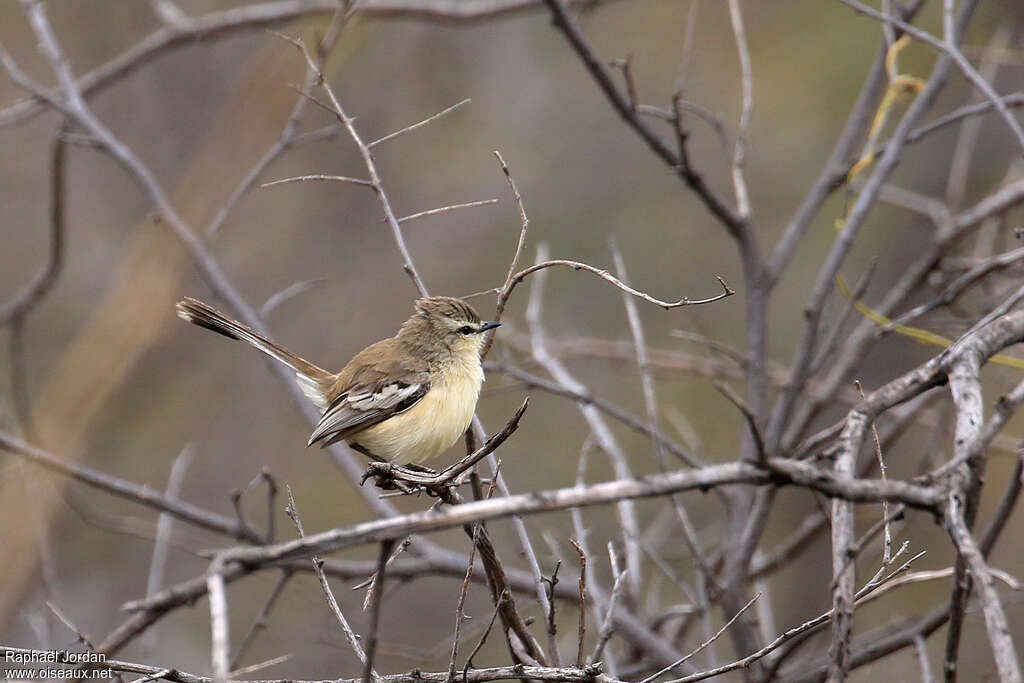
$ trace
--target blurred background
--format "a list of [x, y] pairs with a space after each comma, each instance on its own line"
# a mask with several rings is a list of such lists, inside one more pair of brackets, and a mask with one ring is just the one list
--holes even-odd
[[[744, 294], [736, 250], [720, 225], [617, 116], [542, 8], [471, 24], [357, 16], [346, 28], [326, 70], [341, 101], [366, 140], [380, 137], [469, 97], [473, 101], [436, 122], [374, 149], [385, 187], [399, 216], [454, 203], [497, 198], [498, 203], [408, 222], [404, 237], [431, 293], [462, 296], [501, 285], [519, 235], [519, 216], [492, 150], [501, 150], [521, 191], [530, 222], [524, 263], [546, 242], [552, 255], [610, 268], [609, 238], [618, 241], [633, 285], [662, 299], [713, 296], [720, 274], [739, 294], [710, 306], [666, 310], [640, 304], [648, 342], [654, 349], [707, 353], [669, 333], [682, 328], [740, 348], [744, 343]], [[174, 461], [189, 443], [194, 450], [179, 496], [231, 516], [231, 491], [246, 487], [265, 468], [292, 488], [307, 531], [316, 532], [373, 518], [354, 486], [322, 451], [305, 449], [309, 425], [254, 351], [176, 320], [172, 304], [185, 294], [217, 303], [131, 176], [92, 148], [72, 145], [67, 151], [66, 258], [54, 290], [25, 322], [21, 358], [37, 439], [54, 453], [162, 491]], [[300, 280], [319, 283], [280, 305], [266, 319], [277, 341], [323, 367], [337, 369], [366, 344], [391, 334], [410, 313], [415, 293], [372, 191], [349, 184], [299, 183], [252, 190], [242, 198], [210, 244], [230, 278], [254, 307]], [[260, 28], [187, 44], [162, 53], [89, 99], [97, 116], [150, 166], [189, 225], [203, 233], [242, 178], [279, 137], [306, 71], [299, 52]], [[5, 454], [0, 462], [6, 561], [0, 571], [0, 640], [9, 645], [65, 647], [75, 638], [44, 606], [49, 599], [96, 641], [123, 621], [119, 604], [145, 595], [156, 513], [28, 468]], [[878, 49], [880, 26], [834, 1], [743, 2], [756, 86], [746, 165], [756, 232], [769, 249], [822, 167]], [[740, 113], [738, 64], [726, 3], [639, 0], [603, 3], [581, 15], [585, 32], [606, 61], [630, 55], [639, 101], [668, 108], [678, 80], [688, 14], [697, 21], [683, 85], [686, 98], [718, 114], [731, 141]], [[565, 360], [594, 393], [638, 415], [645, 410], [621, 292], [582, 272], [552, 270], [542, 313], [549, 338], [586, 350], [588, 339], [616, 342], [617, 353], [574, 353]], [[59, 116], [45, 112], [0, 130], [0, 298], [12, 297], [45, 263], [48, 251], [49, 155]], [[295, 577], [245, 664], [291, 653], [294, 658], [258, 675], [313, 678], [359, 674], [312, 575]], [[383, 605], [380, 671], [445, 668], [459, 579], [429, 578], [390, 588]], [[537, 392], [519, 432], [499, 452], [513, 492], [572, 485], [587, 428], [573, 402]], [[73, 0], [46, 4], [53, 26], [78, 76], [98, 67], [161, 27], [150, 3], [127, 0]], [[665, 370], [656, 373], [664, 429], [714, 462], [736, 458], [743, 418], [701, 375]], [[844, 205], [841, 191], [826, 204], [776, 291], [770, 314], [769, 357], [785, 367], [791, 361], [808, 293]], [[865, 300], [876, 301], [912, 258], [932, 226], [923, 216], [878, 206], [842, 272], [853, 282], [874, 259], [878, 265]], [[200, 672], [209, 671], [209, 611], [202, 600], [167, 617], [118, 656]], [[826, 538], [820, 538], [798, 563], [767, 581], [777, 633], [828, 608], [831, 569]], [[261, 176], [261, 182], [311, 172], [364, 177], [362, 161], [345, 134], [289, 150]], [[956, 126], [907, 149], [893, 182], [925, 195], [943, 197]], [[978, 139], [962, 206], [989, 194], [1008, 173], [1014, 151], [1003, 122], [987, 116]], [[904, 589], [858, 611], [858, 631], [896, 621], [948, 600], [949, 580]], [[0, 41], [28, 73], [46, 85], [55, 81], [17, 2], [0, 2]], [[224, 539], [176, 524], [164, 585], [201, 575], [209, 563], [194, 552], [224, 546]], [[933, 355], [935, 349], [896, 337], [874, 352], [861, 380], [869, 390]], [[715, 131], [693, 119], [690, 154], [710, 185], [730, 198], [727, 153]], [[278, 578], [266, 571], [229, 586], [232, 636], [243, 635]], [[1024, 11], [1012, 3], [982, 3], [965, 41], [976, 64], [998, 28], [1024, 22]], [[560, 554], [572, 560], [568, 514], [551, 514], [526, 521], [547, 572]], [[486, 428], [495, 432], [520, 401], [526, 389], [492, 372], [478, 410]], [[512, 296], [492, 359], [520, 360], [529, 281]], [[918, 568], [943, 568], [952, 561], [944, 534], [928, 520], [913, 518], [899, 533], [929, 553]], [[887, 456], [896, 475], [914, 474], [923, 455], [949, 444], [917, 426]], [[768, 548], [817, 505], [805, 493], [785, 492], [764, 540]], [[1006, 94], [1024, 85], [1024, 54], [1017, 30], [999, 55], [994, 86]], [[969, 612], [962, 666], [981, 675], [992, 668], [981, 615]], [[713, 549], [722, 531], [718, 500], [697, 495], [685, 499], [702, 540]], [[1017, 514], [994, 556], [993, 566], [1024, 574], [1024, 521]], [[649, 441], [616, 426], [636, 473], [657, 471]], [[652, 565], [645, 580], [652, 606], [683, 600], [672, 581]], [[618, 532], [610, 509], [586, 510], [592, 549]], [[3, 361], [0, 424], [18, 431], [10, 362]], [[935, 53], [913, 44], [901, 54], [901, 71], [926, 78]], [[956, 73], [933, 111], [944, 112], [970, 101], [971, 88]], [[523, 567], [509, 523], [497, 522], [491, 530], [509, 566]], [[890, 680], [917, 680], [912, 650], [883, 660]], [[361, 593], [339, 583], [334, 590], [359, 631], [365, 626]], [[1019, 381], [1019, 370], [989, 369], [986, 400]], [[312, 40], [329, 18], [319, 15], [277, 27]], [[485, 588], [473, 586], [466, 611], [483, 622], [491, 615]], [[663, 552], [684, 576], [693, 572], [682, 543], [668, 538]], [[1018, 643], [1024, 642], [1024, 606], [1010, 594], [1005, 605]], [[236, 7], [240, 2], [179, 0], [189, 15]], [[302, 132], [333, 123], [327, 113], [310, 105], [298, 127]], [[929, 2], [916, 24], [940, 34], [941, 3]], [[501, 638], [492, 636], [476, 664], [503, 662]], [[263, 493], [242, 496], [249, 518], [263, 522]], [[0, 75], [0, 105], [13, 105], [24, 93]], [[590, 482], [613, 476], [604, 458], [594, 457], [586, 476]], [[1002, 454], [990, 464], [990, 482], [1005, 478], [1013, 459]], [[460, 531], [433, 537], [462, 553], [470, 546]], [[640, 503], [644, 527], [655, 524], [664, 503]], [[565, 651], [575, 637], [571, 607], [564, 607]], [[424, 509], [427, 499], [393, 500], [402, 511]], [[495, 298], [485, 294], [471, 300], [486, 318]], [[279, 510], [279, 538], [292, 538], [295, 530]], [[865, 529], [878, 518], [877, 508], [858, 511]], [[345, 558], [375, 558], [373, 547], [345, 552]], [[535, 600], [520, 599], [525, 614], [541, 616]], [[942, 638], [929, 642], [938, 667]], [[10, 338], [2, 336], [0, 355], [10, 358]], [[607, 560], [594, 569], [608, 583]], [[718, 661], [732, 654], [722, 640]], [[1024, 435], [1018, 420], [1007, 433]]]

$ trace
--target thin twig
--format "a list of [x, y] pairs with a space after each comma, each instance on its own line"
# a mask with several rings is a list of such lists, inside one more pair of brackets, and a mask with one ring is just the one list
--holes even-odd
[[759, 460], [763, 462], [767, 455], [763, 438], [761, 434], [761, 428], [757, 423], [756, 418], [744, 400], [728, 385], [723, 382], [715, 381], [711, 384], [724, 397], [738, 409], [743, 416], [754, 439]]
[[398, 223], [403, 223], [460, 209], [481, 206], [497, 204], [498, 199], [489, 199], [449, 205], [415, 213], [398, 219]]
[[[524, 522], [518, 517], [513, 517], [513, 524], [522, 554], [535, 580], [536, 597], [543, 611], [547, 611], [547, 596], [540, 582], [541, 574], [539, 562]], [[511, 176], [499, 153], [494, 151], [502, 166], [514, 195], [522, 221], [519, 241], [520, 245], [524, 242], [528, 222], [521, 197]], [[511, 493], [500, 471], [499, 463], [493, 454], [487, 457], [492, 473], [492, 480], [503, 495], [507, 496]], [[485, 434], [483, 424], [475, 415], [471, 427], [471, 432], [477, 439], [483, 439]], [[493, 343], [495, 332], [489, 331], [480, 352], [481, 361], [485, 358]], [[496, 307], [495, 319], [500, 321], [504, 303], [500, 297]], [[519, 245], [511, 263], [510, 271], [514, 266], [521, 250]], [[527, 645], [532, 649], [532, 637], [527, 639]]]
[[[323, 569], [323, 562], [318, 556], [312, 555], [311, 562], [327, 601], [330, 610], [341, 628], [346, 640], [362, 665], [366, 667], [369, 660], [355, 633], [343, 613], [331, 589]], [[288, 505], [286, 512], [295, 525], [301, 540], [306, 538], [302, 522], [297, 510], [290, 486], [285, 486], [288, 499]], [[371, 667], [370, 672], [374, 680], [379, 681], [379, 676]]]
[[761, 593], [758, 593], [738, 612], [730, 619], [710, 638], [701, 643], [699, 646], [682, 658], [671, 665], [643, 679], [640, 683], [650, 683], [665, 673], [684, 663], [705, 649], [716, 640], [748, 609], [761, 597]]
[[[883, 566], [892, 561], [892, 539], [889, 520], [889, 516], [888, 501], [882, 501], [882, 511], [884, 527], [883, 556]], [[871, 430], [874, 448], [879, 467], [880, 479], [887, 480], [887, 472], [875, 422], [873, 421], [871, 425]], [[864, 398], [863, 388], [859, 380], [855, 380], [854, 383], [862, 398]]]
[[233, 670], [229, 673], [229, 677], [233, 680], [255, 673], [288, 661], [292, 659], [294, 655], [290, 654], [283, 655], [259, 662], [239, 669]]
[[465, 98], [459, 102], [427, 118], [370, 142], [366, 144], [367, 149], [371, 149], [379, 144], [420, 128], [442, 117], [471, 102], [471, 98]]
[[420, 296], [428, 296], [428, 291], [413, 262], [398, 221], [384, 188], [371, 152], [354, 125], [354, 119], [346, 114], [332, 88], [324, 77], [320, 67], [313, 58], [301, 40], [290, 40], [304, 56], [310, 69], [318, 74], [319, 82], [329, 98], [334, 114], [349, 133], [361, 156], [369, 176], [369, 181], [361, 181], [374, 189], [403, 261], [403, 268], [412, 280], [415, 287]]
[[[367, 588], [362, 607], [364, 612], [369, 609], [371, 602], [374, 598], [374, 594], [379, 588], [379, 574], [376, 570], [369, 578], [353, 587], [352, 590], [358, 590], [366, 586]], [[385, 568], [390, 568], [397, 558], [408, 549], [412, 541], [412, 537], [408, 536], [396, 544], [386, 562]]]
[[464, 683], [467, 679], [467, 672], [472, 666], [472, 660], [484, 645], [491, 630], [500, 611], [502, 602], [505, 600], [505, 594], [501, 594], [496, 601], [495, 607], [488, 623], [480, 638], [467, 658], [463, 668], [462, 679]]
[[[158, 519], [149, 574], [147, 580], [146, 596], [150, 597], [159, 591], [162, 586], [173, 527], [174, 519], [170, 514], [165, 512], [160, 514]], [[183, 483], [185, 474], [194, 457], [195, 450], [192, 444], [187, 444], [174, 461], [171, 468], [164, 494], [168, 499], [178, 499]], [[144, 642], [143, 649], [147, 651], [152, 647], [153, 637], [151, 631]]]
[[569, 542], [577, 552], [579, 557], [580, 571], [578, 582], [579, 596], [579, 616], [577, 634], [577, 654], [575, 662], [576, 668], [582, 668], [584, 663], [583, 656], [584, 638], [586, 630], [586, 598], [587, 594], [586, 583], [587, 557], [582, 547], [574, 540], [570, 538]]
[[309, 175], [296, 176], [265, 182], [260, 185], [261, 188], [267, 188], [279, 185], [298, 182], [321, 181], [337, 182], [348, 183], [372, 187], [373, 182], [363, 179], [344, 176], [322, 174], [307, 174]]
[[373, 669], [373, 663], [377, 648], [379, 632], [379, 624], [380, 612], [384, 587], [385, 572], [394, 542], [393, 540], [384, 540], [380, 546], [375, 582], [376, 589], [373, 593], [370, 608], [370, 616], [369, 635], [366, 648], [366, 659], [363, 671], [362, 683], [370, 683], [371, 678], [376, 679], [378, 678]]
[[485, 370], [499, 372], [522, 382], [527, 388], [540, 390], [588, 405], [592, 405], [600, 411], [625, 425], [657, 442], [671, 454], [690, 467], [699, 467], [702, 463], [682, 446], [668, 437], [661, 430], [616, 406], [586, 391], [582, 392], [561, 384], [526, 372], [517, 367], [497, 361], [488, 361], [484, 363]]
[[46, 604], [48, 608], [68, 629], [74, 633], [77, 639], [91, 651], [95, 652], [96, 649], [90, 638], [85, 634], [51, 601], [47, 601]]
[[451, 652], [449, 662], [447, 683], [453, 683], [456, 671], [456, 665], [461, 629], [467, 617], [464, 611], [465, 602], [468, 592], [469, 584], [474, 572], [474, 564], [480, 532], [483, 524], [479, 522], [474, 525], [469, 558], [464, 579], [460, 591], [456, 608], [456, 618]]
[[[521, 195], [504, 159], [498, 149], [493, 152], [504, 174], [511, 191], [520, 216], [520, 230], [516, 248], [513, 254], [505, 280], [501, 287], [494, 290], [498, 294], [495, 308], [494, 320], [500, 321], [503, 315], [505, 307], [514, 287], [513, 276], [525, 245], [529, 222]], [[488, 332], [481, 350], [481, 359], [485, 358], [491, 349], [495, 337], [494, 331]]]
[[228, 611], [224, 578], [222, 572], [224, 568], [223, 562], [218, 558], [212, 562], [206, 578], [210, 609], [211, 633], [211, 660], [215, 679], [220, 682], [226, 681], [230, 670], [229, 661], [229, 653], [230, 643], [229, 634]]
[[607, 605], [605, 616], [601, 625], [597, 642], [593, 652], [588, 660], [588, 666], [601, 661], [604, 650], [614, 632], [614, 624], [613, 617], [620, 594], [623, 587], [626, 571], [620, 567], [619, 560], [613, 545], [610, 541], [607, 546], [610, 564], [614, 579], [613, 585]]
[[746, 138], [753, 109], [753, 85], [750, 55], [745, 33], [742, 15], [738, 0], [728, 0], [731, 23], [739, 57], [741, 76], [741, 114], [737, 130], [732, 159], [731, 172], [736, 199], [737, 212], [743, 221], [749, 219], [751, 211], [747, 187], [743, 172], [745, 161]]
[[614, 59], [609, 64], [622, 72], [623, 80], [626, 88], [627, 100], [633, 113], [637, 111], [638, 103], [637, 93], [632, 71], [632, 65], [633, 55], [630, 51], [625, 58]]
[[294, 574], [294, 570], [286, 567], [282, 571], [281, 575], [260, 611], [254, 620], [242, 641], [236, 650], [231, 660], [230, 666], [232, 673], [237, 673], [240, 664], [248, 648], [260, 632], [267, 629], [269, 621], [270, 612], [283, 592], [286, 585]]
[[561, 560], [557, 560], [554, 568], [550, 577], [542, 577], [542, 583], [547, 593], [548, 610], [545, 615], [546, 629], [548, 636], [549, 653], [552, 664], [557, 667], [561, 666], [561, 661], [559, 649], [557, 643], [557, 627], [555, 611], [554, 590], [558, 583], [558, 572], [561, 566]]
[[170, 514], [193, 525], [253, 543], [261, 543], [264, 539], [252, 530], [242, 527], [237, 520], [211, 512], [176, 498], [170, 498], [148, 487], [129, 482], [88, 467], [56, 456], [44, 450], [31, 445], [8, 433], [0, 432], [0, 449], [33, 463], [114, 495], [153, 509]]
[[933, 683], [934, 681], [928, 656], [926, 641], [923, 636], [918, 635], [914, 639], [914, 645], [919, 668], [921, 672], [921, 677], [922, 683]]
[[56, 133], [51, 144], [49, 169], [50, 175], [50, 197], [49, 244], [47, 261], [39, 272], [27, 286], [0, 309], [0, 327], [5, 326], [22, 317], [39, 304], [56, 282], [64, 264], [64, 214], [66, 174], [65, 123]]
[[264, 303], [260, 308], [258, 312], [261, 318], [266, 318], [274, 310], [283, 303], [301, 294], [311, 288], [322, 284], [326, 282], [327, 278], [314, 278], [312, 279], [300, 280], [276, 292], [266, 299]]
[[724, 291], [720, 294], [702, 299], [691, 299], [685, 296], [674, 302], [660, 300], [644, 292], [635, 289], [613, 276], [605, 270], [577, 261], [560, 259], [558, 260], [543, 260], [515, 274], [509, 284], [508, 291], [532, 273], [548, 268], [559, 266], [580, 270], [596, 275], [626, 293], [667, 310], [685, 306], [710, 304], [736, 294], [725, 282], [722, 278], [715, 276]]

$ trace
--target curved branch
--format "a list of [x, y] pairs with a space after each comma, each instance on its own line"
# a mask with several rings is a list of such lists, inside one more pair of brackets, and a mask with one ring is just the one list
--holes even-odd
[[52, 144], [50, 162], [51, 187], [50, 208], [50, 242], [47, 262], [32, 281], [17, 295], [0, 309], [0, 328], [22, 318], [45, 297], [55, 283], [60, 273], [64, 259], [64, 204], [65, 182], [65, 141], [63, 137], [67, 129], [62, 126], [55, 136]]
[[582, 270], [598, 276], [628, 294], [668, 310], [684, 306], [709, 304], [734, 295], [735, 291], [731, 289], [721, 277], [715, 276], [723, 289], [722, 293], [712, 297], [701, 299], [692, 299], [685, 297], [673, 302], [660, 300], [644, 292], [634, 289], [605, 270], [577, 261], [558, 259], [543, 261], [520, 271], [511, 277], [507, 286], [502, 293], [506, 299], [511, 290], [529, 275], [540, 270], [557, 266], [569, 267], [575, 270]]

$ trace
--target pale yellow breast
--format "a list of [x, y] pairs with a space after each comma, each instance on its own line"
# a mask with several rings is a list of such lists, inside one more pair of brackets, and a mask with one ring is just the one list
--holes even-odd
[[447, 449], [464, 434], [472, 419], [483, 380], [483, 370], [475, 353], [468, 361], [455, 361], [433, 375], [430, 391], [418, 403], [408, 410], [354, 435], [350, 441], [358, 443], [375, 455], [399, 465], [427, 462]]

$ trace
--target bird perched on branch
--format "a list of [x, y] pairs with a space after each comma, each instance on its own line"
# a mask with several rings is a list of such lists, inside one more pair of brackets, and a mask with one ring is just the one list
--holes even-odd
[[432, 459], [449, 447], [469, 428], [484, 378], [479, 354], [487, 332], [501, 323], [482, 320], [471, 306], [458, 298], [430, 297], [417, 300], [414, 313], [393, 337], [376, 342], [358, 353], [340, 372], [333, 374], [303, 359], [206, 304], [188, 297], [176, 304], [178, 317], [233, 339], [242, 340], [291, 368], [302, 391], [323, 413], [307, 444], [326, 446], [342, 440], [369, 457], [400, 465], [417, 464]]

